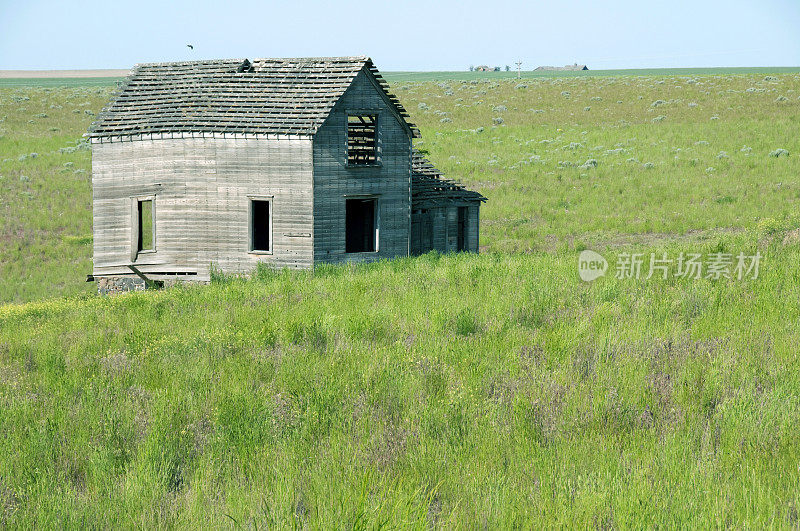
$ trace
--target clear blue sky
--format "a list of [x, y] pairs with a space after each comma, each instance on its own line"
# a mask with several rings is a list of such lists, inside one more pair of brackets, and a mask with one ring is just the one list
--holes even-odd
[[737, 66], [800, 66], [800, 0], [565, 0], [539, 1], [476, 0], [322, 1], [287, 0], [279, 2], [108, 0], [68, 1], [0, 0], [0, 69], [130, 68], [134, 63], [208, 58], [370, 55], [381, 70], [464, 70], [471, 64], [509, 65], [521, 58], [524, 70], [540, 65], [586, 64], [593, 69], [619, 68]]

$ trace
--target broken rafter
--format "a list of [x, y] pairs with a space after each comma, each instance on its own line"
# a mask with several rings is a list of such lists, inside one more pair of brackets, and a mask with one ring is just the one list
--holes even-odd
[[486, 198], [481, 194], [467, 189], [457, 182], [444, 178], [439, 170], [435, 168], [432, 164], [417, 151], [413, 149], [412, 158], [412, 203], [416, 209], [423, 203], [462, 202], [485, 202]]

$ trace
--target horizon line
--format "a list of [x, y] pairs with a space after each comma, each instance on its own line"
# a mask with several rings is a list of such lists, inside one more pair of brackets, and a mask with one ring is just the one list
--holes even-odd
[[[91, 77], [124, 77], [131, 71], [132, 67], [127, 68], [69, 68], [47, 69], [0, 69], [0, 78], [8, 79], [19, 78], [39, 78], [52, 77], [47, 74], [62, 74], [56, 77], [74, 78]], [[577, 74], [588, 72], [655, 70], [705, 70], [726, 69], [730, 70], [747, 69], [800, 69], [800, 65], [750, 65], [748, 66], [673, 66], [667, 67], [661, 66], [643, 67], [605, 68], [591, 69], [573, 72]], [[380, 70], [386, 73], [476, 73], [490, 75], [494, 75], [498, 73], [517, 73], [517, 69], [513, 68], [507, 71], [489, 72], [472, 71], [468, 69], [448, 70]], [[522, 70], [521, 73], [530, 73], [541, 72], [534, 69]]]

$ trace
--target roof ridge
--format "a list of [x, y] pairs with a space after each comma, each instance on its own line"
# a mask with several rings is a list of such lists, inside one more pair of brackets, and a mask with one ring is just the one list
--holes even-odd
[[239, 62], [247, 61], [247, 58], [225, 58], [223, 59], [203, 59], [193, 60], [177, 61], [155, 62], [136, 63], [133, 68], [134, 69], [143, 66], [173, 66], [182, 65], [217, 64], [233, 64]]
[[364, 62], [371, 61], [371, 57], [364, 55], [359, 55], [355, 56], [330, 56], [308, 57], [259, 57], [251, 59], [245, 57], [233, 58], [199, 59], [175, 61], [164, 61], [135, 63], [133, 69], [144, 66], [160, 66], [199, 65], [232, 64], [246, 61], [255, 62], [264, 62], [268, 61], [283, 62], [303, 62], [326, 61], [349, 62]]
[[335, 56], [303, 57], [263, 57], [253, 58], [251, 62], [260, 61], [279, 61], [283, 62], [294, 61], [331, 61], [331, 60], [352, 62], [359, 61], [367, 61], [371, 59], [365, 55], [359, 55], [357, 56]]

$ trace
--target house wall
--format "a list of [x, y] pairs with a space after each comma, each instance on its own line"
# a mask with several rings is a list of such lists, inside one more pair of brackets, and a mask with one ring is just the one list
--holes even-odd
[[[479, 252], [479, 217], [480, 203], [475, 202], [462, 205], [452, 204], [437, 206], [428, 206], [426, 215], [432, 224], [432, 248], [426, 250], [420, 242], [413, 241], [410, 247], [422, 253], [432, 250], [444, 253], [457, 251], [458, 235], [458, 206], [467, 206], [466, 243], [466, 250], [470, 252]], [[415, 215], [421, 223], [423, 222], [423, 216]], [[412, 235], [421, 234], [424, 229], [420, 228], [418, 232]]]
[[[318, 262], [367, 261], [409, 255], [411, 155], [411, 138], [409, 132], [398, 120], [393, 110], [386, 102], [363, 70], [334, 108], [315, 136], [313, 152], [314, 164], [314, 259]], [[345, 253], [345, 200], [356, 195], [374, 195], [378, 197], [379, 219], [378, 253]], [[381, 166], [347, 167], [347, 111], [369, 111], [378, 113], [378, 144]]]
[[433, 212], [428, 208], [423, 209], [415, 208], [412, 203], [411, 229], [410, 240], [410, 254], [415, 255], [423, 254], [433, 249]]
[[477, 253], [479, 252], [480, 208], [480, 203], [477, 202], [469, 206], [468, 213], [467, 247], [469, 251]]
[[[140, 254], [134, 263], [142, 272], [196, 272], [195, 280], [209, 280], [211, 263], [225, 273], [246, 273], [252, 271], [260, 261], [279, 267], [309, 268], [313, 263], [313, 241], [312, 142], [310, 138], [215, 138], [154, 139], [92, 144], [94, 243], [94, 276], [128, 274], [135, 243], [133, 208], [137, 197], [154, 195], [156, 251], [151, 254]], [[273, 253], [268, 255], [249, 254], [249, 195], [273, 196]]]

